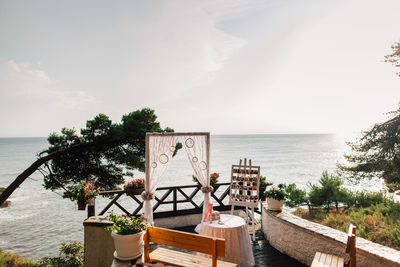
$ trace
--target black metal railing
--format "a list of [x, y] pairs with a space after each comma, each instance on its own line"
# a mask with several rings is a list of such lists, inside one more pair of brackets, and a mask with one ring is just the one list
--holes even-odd
[[[200, 185], [186, 185], [184, 186], [180, 186], [160, 187], [156, 189], [156, 192], [165, 192], [162, 194], [156, 194], [155, 199], [156, 202], [153, 207], [153, 218], [159, 218], [181, 216], [192, 214], [202, 213], [203, 205], [202, 197], [195, 197], [198, 193], [202, 194]], [[98, 194], [109, 196], [115, 195], [106, 206], [102, 209], [98, 215], [103, 215], [114, 205], [120, 209], [124, 213], [131, 216], [138, 215], [143, 206], [143, 201], [140, 195], [128, 195], [134, 202], [134, 210], [130, 213], [118, 200], [129, 191], [123, 190], [115, 190], [111, 191], [103, 191]], [[229, 206], [229, 197], [230, 183], [219, 183], [214, 186], [214, 190], [211, 194], [214, 204], [213, 210], [223, 211], [232, 209], [230, 204]], [[95, 206], [92, 206], [92, 208], [88, 210], [88, 217], [95, 215]], [[185, 208], [178, 208], [178, 204], [185, 204]], [[168, 205], [172, 205], [172, 209], [165, 207]], [[260, 214], [260, 211], [256, 208], [256, 212]], [[192, 189], [191, 193], [184, 190], [189, 190]], [[162, 206], [165, 210], [160, 210]], [[99, 205], [97, 201], [95, 205]]]

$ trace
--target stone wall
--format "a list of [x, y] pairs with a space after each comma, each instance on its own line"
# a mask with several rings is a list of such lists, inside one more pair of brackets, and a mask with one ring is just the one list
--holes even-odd
[[[267, 210], [267, 204], [263, 202], [262, 213], [262, 226], [265, 237], [270, 243], [274, 247], [283, 253], [288, 255], [307, 265], [311, 265], [314, 256], [317, 251], [336, 255], [346, 257], [345, 250], [347, 239], [347, 234], [329, 227], [305, 220], [284, 210], [281, 212], [275, 212]], [[358, 267], [369, 266], [380, 267], [400, 266], [400, 251], [395, 250], [369, 241], [359, 237], [356, 238], [357, 254], [357, 258], [356, 262]]]
[[84, 251], [85, 267], [111, 266], [113, 259], [113, 254], [115, 250], [113, 240], [108, 230], [105, 228], [114, 224], [109, 221], [105, 217], [101, 216], [94, 216], [85, 220], [83, 224], [84, 226]]

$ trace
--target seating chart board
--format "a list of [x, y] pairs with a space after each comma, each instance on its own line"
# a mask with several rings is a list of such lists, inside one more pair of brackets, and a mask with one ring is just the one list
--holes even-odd
[[229, 204], [232, 205], [251, 207], [257, 207], [259, 198], [260, 174], [260, 166], [251, 166], [251, 160], [249, 160], [249, 164], [247, 166], [247, 159], [244, 159], [243, 165], [241, 159], [239, 165], [232, 165], [231, 176], [230, 195], [230, 199]]

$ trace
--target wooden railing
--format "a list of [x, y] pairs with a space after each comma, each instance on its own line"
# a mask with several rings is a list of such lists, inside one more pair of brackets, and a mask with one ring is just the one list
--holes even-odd
[[[156, 193], [155, 200], [156, 202], [153, 207], [153, 218], [182, 216], [192, 214], [202, 213], [203, 207], [203, 201], [195, 200], [195, 197], [199, 192], [202, 186], [198, 185], [187, 185], [183, 186], [163, 187], [156, 188], [156, 192], [165, 191], [162, 195]], [[132, 195], [128, 196], [134, 201], [134, 210], [131, 212], [118, 202], [121, 196], [125, 195], [127, 191], [123, 190], [114, 190], [112, 191], [104, 191], [99, 193], [99, 195], [115, 195], [111, 201], [102, 209], [98, 215], [103, 215], [113, 206], [118, 207], [121, 211], [127, 215], [138, 215], [143, 206], [143, 201], [140, 195]], [[219, 183], [214, 186], [214, 192], [210, 193], [214, 204], [214, 210], [223, 211], [231, 209], [231, 205], [228, 204], [230, 183]], [[92, 206], [92, 208], [88, 209], [88, 217], [95, 215], [95, 206]], [[161, 206], [172, 205], [172, 210], [169, 209], [161, 211]], [[186, 203], [187, 208], [179, 209], [177, 204]], [[185, 192], [184, 189], [193, 189], [190, 193]], [[261, 212], [256, 208], [257, 213], [261, 214]], [[171, 196], [172, 196], [172, 200], [166, 200]], [[201, 196], [196, 199], [203, 199]]]

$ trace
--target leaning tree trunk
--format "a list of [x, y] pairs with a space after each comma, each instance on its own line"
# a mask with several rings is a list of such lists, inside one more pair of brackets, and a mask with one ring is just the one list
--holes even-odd
[[68, 153], [68, 152], [87, 147], [94, 145], [94, 143], [81, 143], [74, 145], [65, 149], [56, 151], [49, 154], [36, 160], [34, 163], [18, 176], [17, 177], [3, 192], [0, 196], [0, 205], [5, 202], [8, 198], [24, 181], [42, 165], [48, 161], [57, 157], [64, 153]]

